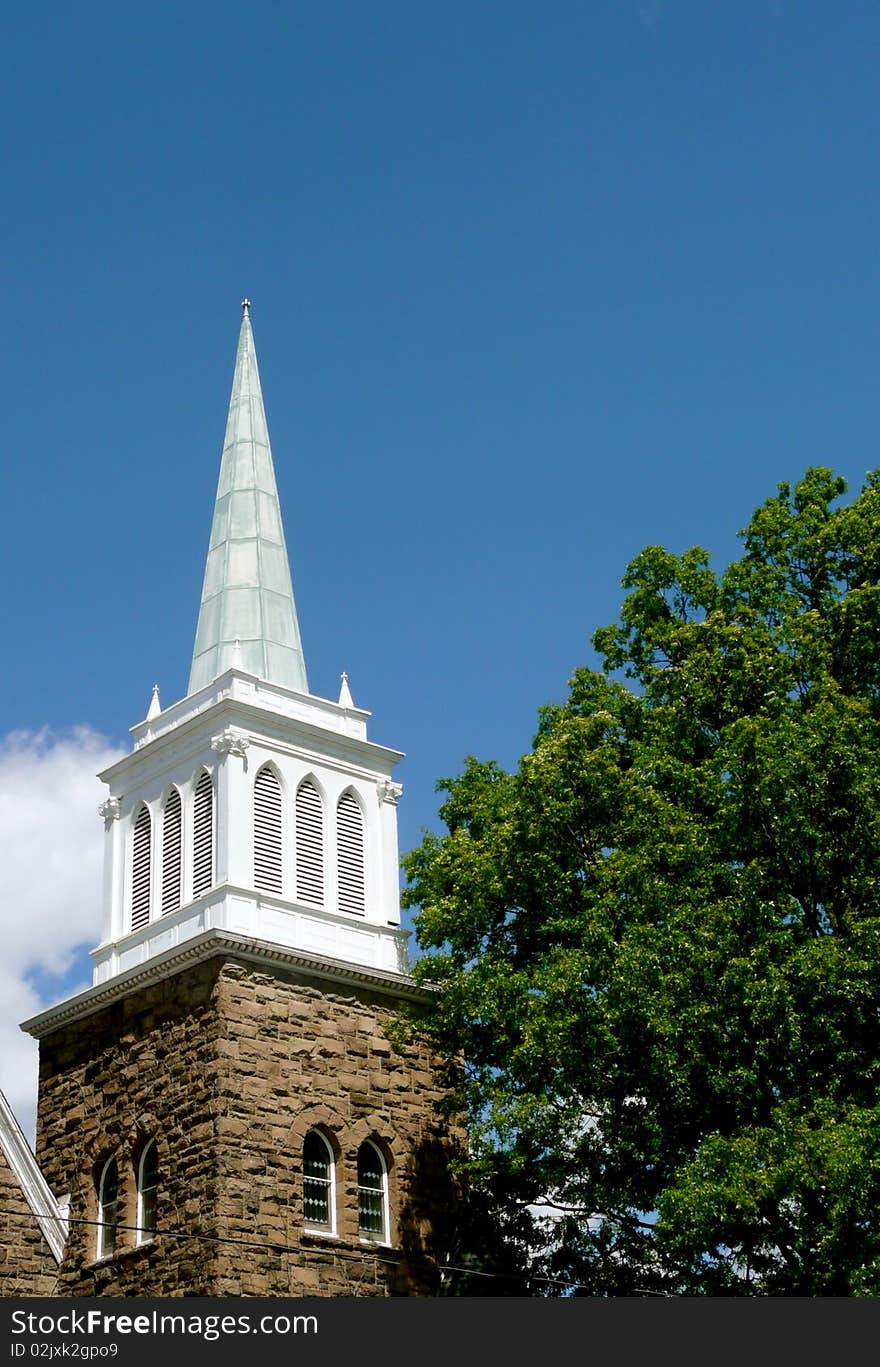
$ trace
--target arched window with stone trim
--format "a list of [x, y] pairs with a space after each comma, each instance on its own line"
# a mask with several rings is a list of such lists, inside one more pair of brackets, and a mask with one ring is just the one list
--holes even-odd
[[323, 803], [316, 785], [311, 779], [305, 779], [298, 788], [296, 798], [296, 900], [321, 906], [324, 901], [324, 858]]
[[197, 782], [194, 795], [193, 814], [193, 873], [192, 894], [195, 899], [209, 891], [213, 884], [214, 872], [214, 794], [212, 778], [207, 770], [203, 770]]
[[172, 788], [168, 794], [163, 807], [162, 824], [162, 865], [161, 888], [161, 909], [163, 914], [170, 913], [181, 906], [182, 845], [182, 810], [180, 794], [176, 788]]
[[283, 885], [282, 848], [282, 794], [279, 780], [271, 766], [266, 765], [258, 772], [254, 785], [254, 885], [257, 890], [281, 896]]
[[335, 1233], [335, 1165], [334, 1156], [330, 1143], [320, 1130], [312, 1129], [306, 1135], [303, 1146], [303, 1200], [304, 1226], [307, 1231], [326, 1233]]
[[365, 883], [364, 824], [362, 811], [354, 795], [349, 791], [342, 795], [337, 806], [337, 842], [339, 911], [352, 914], [365, 915]]
[[154, 1139], [150, 1139], [143, 1145], [136, 1167], [137, 1217], [137, 1244], [150, 1242], [155, 1236], [157, 1225], [157, 1205], [159, 1181], [158, 1149]]
[[388, 1243], [389, 1238], [388, 1172], [385, 1159], [376, 1145], [367, 1139], [359, 1146], [357, 1159], [358, 1203], [358, 1225], [360, 1238], [374, 1242]]
[[99, 1259], [110, 1257], [115, 1252], [119, 1210], [119, 1174], [116, 1159], [111, 1156], [104, 1163], [99, 1173], [97, 1187], [97, 1222], [98, 1226], [97, 1255]]
[[131, 929], [135, 930], [147, 924], [150, 918], [151, 900], [152, 823], [148, 807], [142, 803], [137, 813], [133, 826], [131, 872]]

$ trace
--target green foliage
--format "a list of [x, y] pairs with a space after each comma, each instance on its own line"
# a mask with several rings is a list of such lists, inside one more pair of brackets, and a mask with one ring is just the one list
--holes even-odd
[[[445, 836], [430, 835], [403, 859], [422, 957], [416, 973], [443, 986], [422, 1025], [441, 1052], [464, 1063], [455, 1097], [471, 1128], [471, 1191], [513, 1234], [534, 1270], [576, 1283], [589, 1294], [880, 1295], [880, 474], [873, 474], [852, 504], [841, 505], [844, 481], [815, 468], [758, 509], [743, 536], [744, 554], [718, 577], [699, 548], [678, 556], [650, 546], [627, 569], [621, 621], [594, 634], [605, 671], [578, 670], [565, 705], [542, 708], [533, 748], [512, 774], [470, 757], [461, 776], [440, 782]], [[533, 1209], [548, 1201], [563, 1213], [547, 1223]]]

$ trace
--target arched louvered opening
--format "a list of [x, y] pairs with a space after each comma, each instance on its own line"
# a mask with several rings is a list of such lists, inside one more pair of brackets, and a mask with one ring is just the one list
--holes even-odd
[[181, 905], [181, 890], [182, 810], [180, 794], [174, 787], [168, 795], [164, 807], [162, 829], [162, 896], [161, 909], [163, 914], [176, 910]]
[[197, 784], [194, 797], [193, 822], [193, 883], [192, 892], [193, 898], [199, 897], [211, 888], [213, 881], [213, 857], [214, 835], [213, 785], [210, 774], [203, 770]]
[[320, 795], [315, 784], [307, 779], [299, 787], [296, 798], [296, 891], [298, 900], [322, 906], [324, 900], [323, 853], [323, 809]]
[[254, 787], [254, 885], [257, 890], [282, 895], [282, 799], [280, 783], [274, 771], [266, 765], [257, 775]]
[[136, 1171], [137, 1193], [137, 1244], [148, 1242], [154, 1237], [157, 1226], [157, 1202], [159, 1182], [158, 1152], [155, 1140], [149, 1140], [142, 1150]]
[[119, 1204], [119, 1181], [118, 1166], [115, 1158], [111, 1157], [105, 1163], [101, 1171], [98, 1182], [98, 1226], [97, 1255], [99, 1259], [110, 1257], [115, 1251]]
[[136, 930], [148, 923], [150, 916], [151, 890], [151, 817], [147, 807], [142, 804], [134, 824], [132, 848], [131, 923], [132, 930]]
[[364, 827], [362, 812], [354, 796], [349, 792], [342, 795], [337, 808], [337, 831], [339, 911], [361, 915], [365, 913]]
[[381, 1153], [373, 1143], [366, 1141], [359, 1147], [357, 1159], [358, 1193], [358, 1225], [361, 1238], [377, 1242], [387, 1243], [389, 1222], [387, 1168]]
[[306, 1136], [303, 1148], [303, 1204], [305, 1229], [333, 1233], [335, 1224], [334, 1165], [333, 1153], [327, 1140], [318, 1130], [312, 1130]]

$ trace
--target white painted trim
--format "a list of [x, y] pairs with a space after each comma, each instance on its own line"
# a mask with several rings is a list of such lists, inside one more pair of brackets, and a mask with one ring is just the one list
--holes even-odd
[[61, 1264], [68, 1230], [68, 1222], [60, 1205], [51, 1192], [22, 1131], [2, 1091], [0, 1091], [0, 1147], [39, 1226], [57, 1264]]
[[390, 1246], [390, 1223], [389, 1174], [388, 1165], [380, 1148], [371, 1138], [364, 1139], [358, 1149], [358, 1159], [362, 1149], [368, 1145], [378, 1157], [381, 1173], [381, 1189], [383, 1228], [382, 1237], [378, 1238], [362, 1231], [360, 1227], [360, 1196], [361, 1186], [358, 1180], [358, 1204], [359, 1238], [361, 1243], [379, 1246]]
[[[332, 1238], [337, 1237], [337, 1203], [336, 1180], [336, 1161], [334, 1151], [327, 1137], [318, 1126], [313, 1126], [307, 1133], [303, 1141], [303, 1154], [306, 1141], [313, 1132], [320, 1138], [325, 1148], [328, 1159], [329, 1180], [328, 1185], [328, 1203], [330, 1218], [330, 1228], [326, 1229], [320, 1226], [310, 1225], [304, 1216], [303, 1225], [303, 1231], [309, 1234]], [[302, 1181], [303, 1185], [303, 1201], [305, 1196], [305, 1183], [306, 1177], [303, 1163]]]
[[200, 729], [202, 722], [210, 718], [215, 731], [226, 722], [248, 731], [262, 732], [266, 725], [274, 737], [279, 730], [318, 741], [319, 752], [325, 754], [334, 743], [348, 756], [361, 755], [367, 762], [366, 767], [389, 772], [403, 753], [369, 741], [365, 737], [365, 719], [371, 714], [360, 709], [355, 710], [364, 721], [362, 734], [352, 734], [345, 723], [353, 714], [332, 702], [282, 689], [230, 669], [209, 687], [165, 709], [150, 729], [150, 740], [146, 735], [146, 723], [131, 728], [136, 748], [98, 775], [108, 785], [139, 767], [148, 753], [154, 761], [170, 742], [178, 752], [193, 728]]
[[145, 1159], [151, 1148], [155, 1150], [158, 1158], [158, 1148], [154, 1137], [150, 1137], [143, 1145], [138, 1161], [136, 1175], [136, 1246], [140, 1247], [152, 1242], [155, 1237], [155, 1229], [145, 1231], [144, 1224], [143, 1182]]
[[[119, 1212], [121, 1176], [115, 1155], [111, 1154], [106, 1159], [101, 1170], [97, 1186], [96, 1261], [101, 1261], [112, 1257], [116, 1251], [119, 1222]], [[105, 1181], [111, 1164], [116, 1168], [116, 1216], [113, 1224], [109, 1225], [105, 1217], [107, 1204], [105, 1198]], [[109, 1248], [105, 1245], [109, 1242], [107, 1230], [112, 1231], [112, 1242]]]
[[185, 942], [109, 979], [106, 983], [94, 986], [23, 1022], [19, 1029], [39, 1039], [61, 1026], [86, 1018], [141, 988], [164, 980], [185, 969], [220, 955], [236, 958], [259, 965], [272, 964], [326, 982], [369, 988], [395, 998], [425, 1003], [431, 999], [432, 991], [416, 984], [410, 975], [334, 959], [218, 929], [212, 928]]

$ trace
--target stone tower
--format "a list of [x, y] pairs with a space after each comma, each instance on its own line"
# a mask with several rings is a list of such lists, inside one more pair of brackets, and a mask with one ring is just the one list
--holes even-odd
[[346, 677], [337, 702], [309, 694], [249, 312], [245, 300], [187, 697], [162, 710], [156, 689], [145, 720], [132, 728], [133, 751], [106, 770], [104, 911], [91, 988], [24, 1023], [41, 1044], [36, 1161], [56, 1198], [69, 1198], [69, 1231], [57, 1282], [59, 1295], [257, 1295], [432, 1294], [449, 1208], [448, 1143], [435, 1109], [441, 1094], [433, 1062], [421, 1048], [393, 1049], [383, 1027], [421, 994], [406, 972], [405, 933], [400, 928], [396, 808], [401, 789], [391, 776], [400, 754], [367, 740], [368, 713], [354, 705]]

